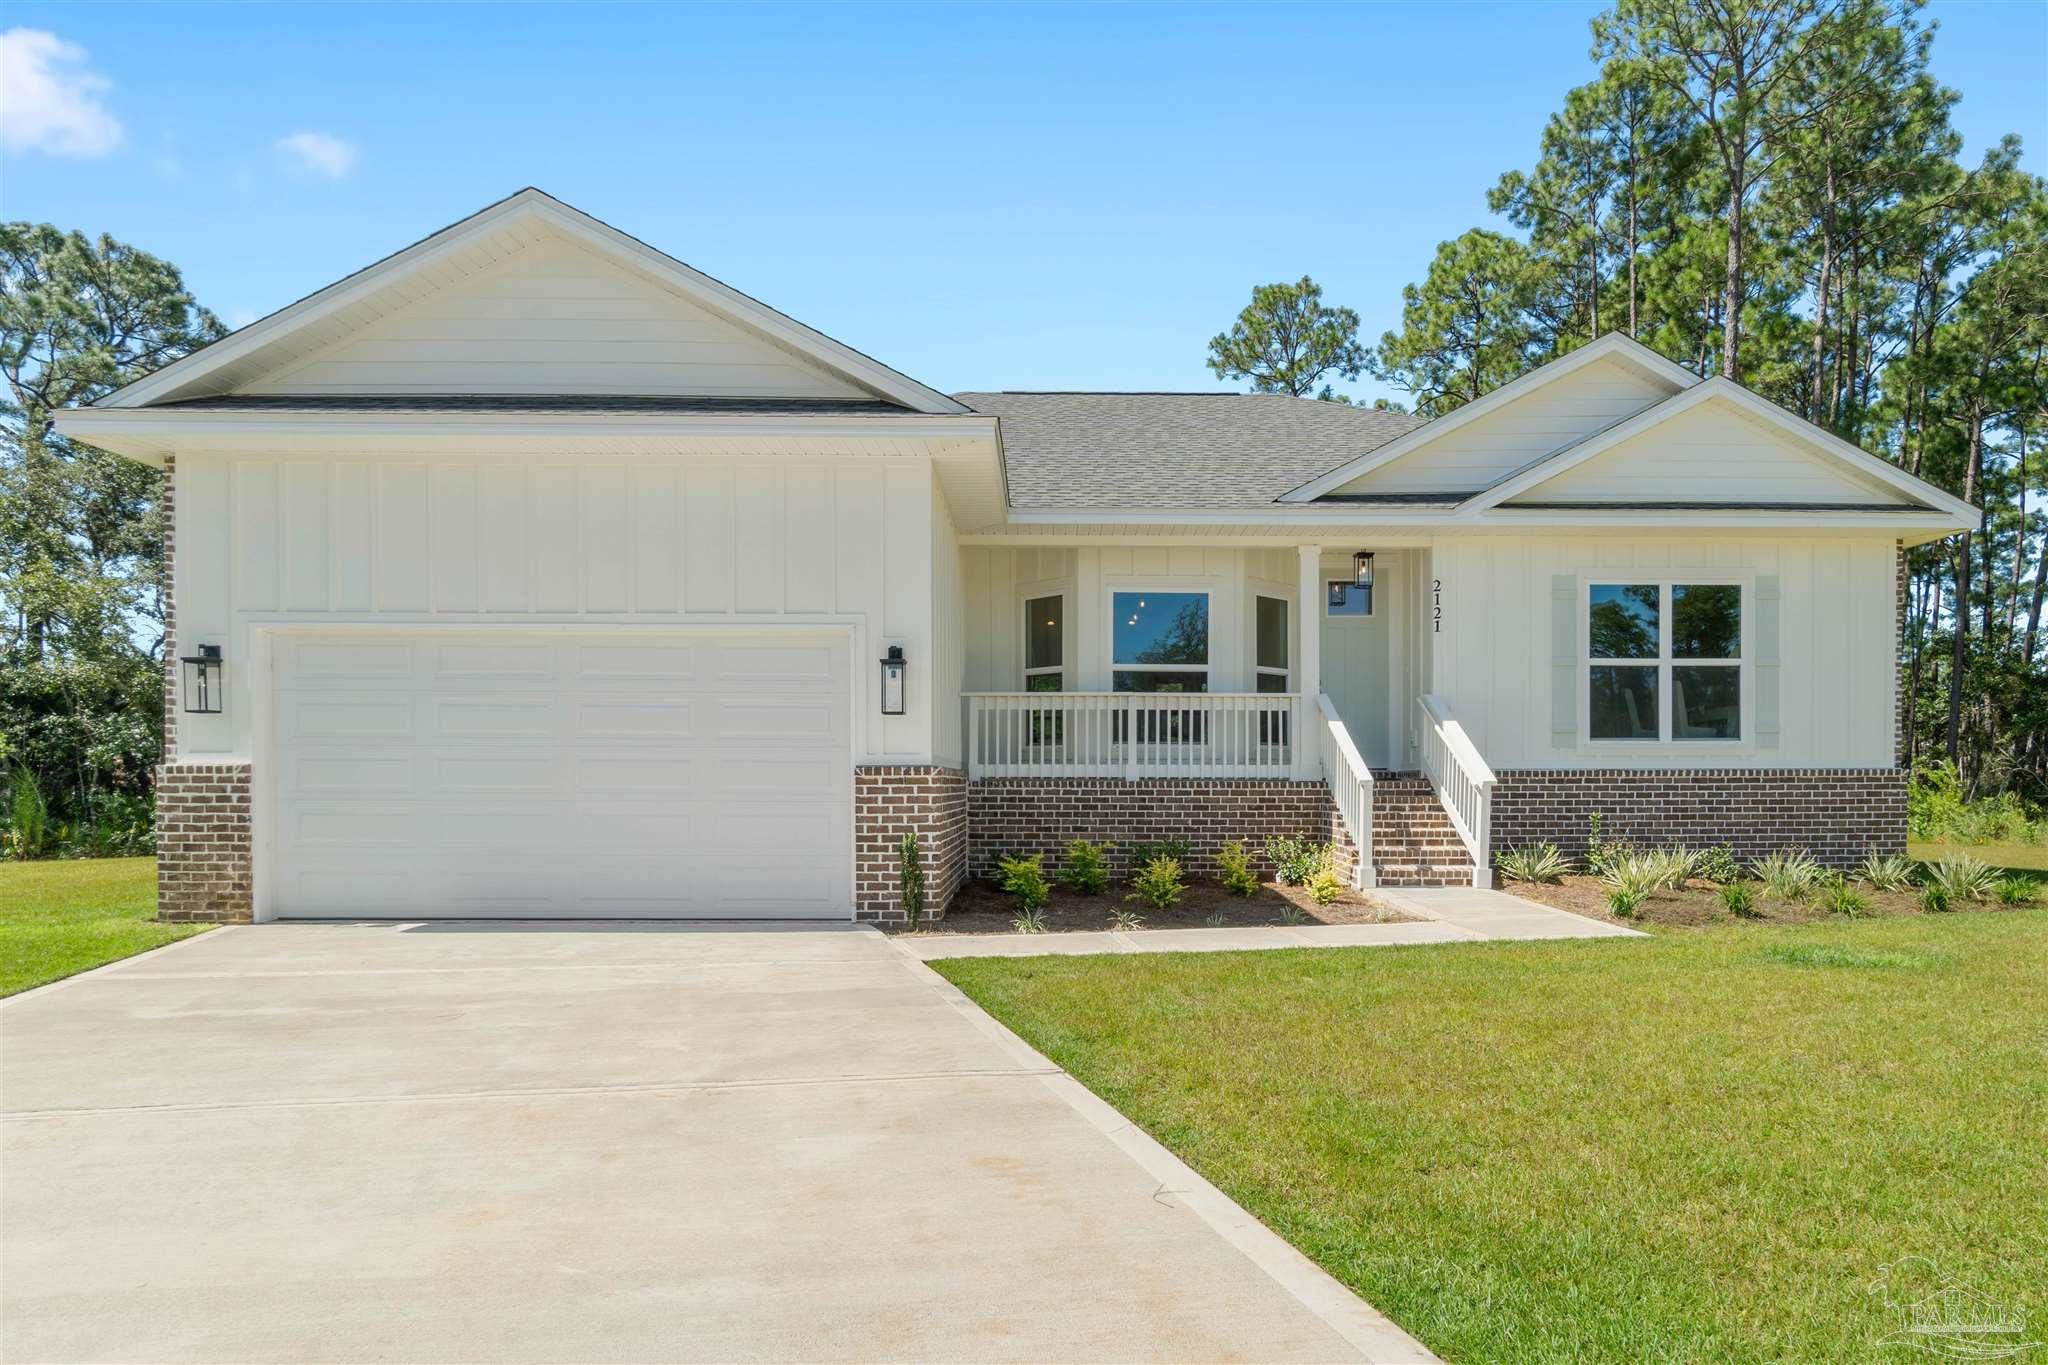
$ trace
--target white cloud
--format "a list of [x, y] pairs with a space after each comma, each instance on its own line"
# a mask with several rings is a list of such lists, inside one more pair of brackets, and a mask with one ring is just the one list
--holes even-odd
[[122, 140], [122, 125], [102, 101], [112, 82], [88, 65], [86, 50], [45, 30], [17, 27], [0, 34], [0, 148], [12, 151], [36, 150], [59, 156], [96, 157], [112, 151]]
[[314, 131], [298, 131], [278, 140], [276, 147], [297, 159], [304, 168], [333, 179], [341, 179], [349, 174], [358, 159], [358, 150], [353, 144], [330, 134]]

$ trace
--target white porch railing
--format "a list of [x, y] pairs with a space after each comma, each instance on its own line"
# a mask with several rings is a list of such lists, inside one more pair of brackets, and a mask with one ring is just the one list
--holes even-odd
[[968, 768], [970, 778], [1032, 776], [1178, 777], [1228, 776], [1285, 777], [1293, 775], [1302, 699], [1296, 694], [1049, 692], [967, 693]]
[[1422, 710], [1421, 757], [1424, 771], [1474, 861], [1474, 886], [1491, 886], [1490, 837], [1491, 800], [1496, 777], [1441, 698], [1427, 694], [1418, 700]]
[[1376, 881], [1373, 859], [1373, 776], [1356, 747], [1328, 695], [1318, 693], [1317, 700], [1317, 732], [1320, 766], [1334, 801], [1358, 855], [1354, 881], [1359, 889], [1371, 888]]

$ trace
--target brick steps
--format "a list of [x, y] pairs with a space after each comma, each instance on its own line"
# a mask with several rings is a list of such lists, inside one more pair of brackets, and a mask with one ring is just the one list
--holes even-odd
[[1473, 864], [1461, 838], [1426, 780], [1395, 777], [1374, 783], [1373, 860], [1377, 884], [1391, 888], [1408, 887], [1471, 886]]

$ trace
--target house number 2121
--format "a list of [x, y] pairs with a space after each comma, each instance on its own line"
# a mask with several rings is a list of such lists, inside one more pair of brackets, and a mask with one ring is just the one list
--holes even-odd
[[1441, 628], [1443, 612], [1441, 600], [1442, 591], [1441, 578], [1434, 578], [1432, 582], [1433, 608], [1433, 633], [1441, 633]]

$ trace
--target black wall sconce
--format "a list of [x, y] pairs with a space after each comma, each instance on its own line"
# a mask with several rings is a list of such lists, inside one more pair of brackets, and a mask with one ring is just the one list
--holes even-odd
[[199, 645], [197, 655], [181, 657], [183, 673], [183, 709], [189, 713], [214, 714], [222, 711], [222, 651], [220, 645]]
[[906, 661], [903, 648], [899, 645], [890, 645], [880, 661], [880, 710], [883, 715], [903, 715], [906, 711]]

